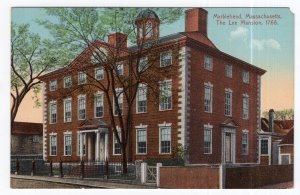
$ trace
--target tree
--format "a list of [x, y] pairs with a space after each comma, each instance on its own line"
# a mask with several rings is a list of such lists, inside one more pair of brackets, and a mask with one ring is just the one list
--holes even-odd
[[[160, 69], [155, 65], [159, 59], [159, 53], [156, 48], [158, 42], [154, 41], [150, 42], [141, 41], [137, 41], [138, 28], [136, 28], [135, 21], [137, 15], [143, 8], [107, 8], [103, 9], [87, 8], [46, 8], [48, 14], [57, 18], [59, 22], [57, 23], [47, 20], [37, 22], [49, 29], [57, 42], [67, 48], [78, 48], [77, 53], [86, 47], [92, 55], [94, 64], [91, 67], [89, 59], [84, 67], [74, 67], [74, 71], [86, 71], [89, 82], [73, 90], [84, 90], [92, 93], [96, 90], [100, 90], [104, 93], [109, 110], [110, 126], [121, 148], [123, 174], [127, 173], [127, 156], [128, 145], [132, 129], [133, 117], [133, 107], [136, 95], [141, 84], [147, 84], [147, 89], [152, 91], [151, 95], [163, 97], [166, 94], [159, 94], [159, 88], [158, 83], [161, 79], [162, 75], [169, 77], [175, 74], [170, 68]], [[123, 47], [125, 43], [126, 39], [119, 40], [119, 44], [112, 47], [99, 41], [105, 41], [106, 36], [112, 32], [120, 32], [126, 34], [131, 44], [135, 44], [137, 46], [131, 51]], [[183, 10], [177, 8], [171, 9], [153, 8], [160, 17], [162, 23], [171, 23], [179, 19]], [[97, 80], [94, 75], [88, 71], [96, 66], [101, 67], [104, 71], [106, 77], [105, 81]], [[118, 71], [118, 64], [121, 60], [125, 60], [124, 66], [128, 68], [128, 74], [120, 74]], [[147, 53], [148, 60], [146, 64], [140, 59]], [[172, 48], [178, 51], [178, 45], [174, 44]], [[122, 103], [126, 104], [126, 109], [123, 109]], [[117, 125], [120, 127], [118, 131]]]
[[[274, 115], [274, 119], [277, 120], [293, 120], [294, 118], [294, 110], [292, 109], [282, 109], [284, 110], [275, 111]], [[269, 113], [268, 111], [264, 111], [263, 113], [263, 117], [268, 119], [269, 117]]]
[[[30, 26], [27, 24], [22, 24], [18, 25], [13, 23], [11, 29], [11, 97], [12, 101], [11, 110], [11, 127], [13, 124], [16, 116], [21, 103], [30, 90], [33, 90], [34, 94], [38, 94], [41, 88], [38, 77], [45, 72], [52, 70], [56, 67], [59, 67], [59, 65], [67, 62], [71, 57], [61, 52], [57, 52], [58, 50], [54, 44], [48, 40], [42, 40], [39, 35], [30, 32]], [[40, 104], [36, 95], [35, 97], [35, 101], [38, 106]]]

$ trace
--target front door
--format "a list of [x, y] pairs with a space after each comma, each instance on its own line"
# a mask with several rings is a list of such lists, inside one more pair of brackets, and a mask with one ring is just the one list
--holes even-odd
[[232, 159], [231, 148], [231, 134], [229, 133], [225, 133], [225, 163], [232, 163]]

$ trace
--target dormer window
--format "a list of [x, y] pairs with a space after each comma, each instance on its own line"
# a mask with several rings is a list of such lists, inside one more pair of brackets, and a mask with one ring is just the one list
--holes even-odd
[[172, 64], [172, 51], [171, 50], [161, 53], [160, 58], [160, 67], [164, 67], [168, 66]]
[[107, 57], [107, 50], [103, 48], [100, 48], [98, 49], [92, 53], [91, 58], [91, 63], [93, 64], [97, 64], [105, 62]]

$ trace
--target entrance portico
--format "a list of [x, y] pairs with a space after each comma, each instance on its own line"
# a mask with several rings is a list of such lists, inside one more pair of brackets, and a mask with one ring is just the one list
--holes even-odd
[[235, 121], [231, 119], [228, 119], [221, 123], [222, 142], [222, 163], [235, 163], [236, 155], [236, 129], [238, 126], [238, 125]]
[[93, 162], [106, 161], [104, 160], [108, 158], [108, 127], [106, 123], [98, 119], [88, 119], [84, 121], [84, 122], [80, 124], [79, 130], [79, 149], [80, 159], [83, 160], [83, 159], [89, 162]]

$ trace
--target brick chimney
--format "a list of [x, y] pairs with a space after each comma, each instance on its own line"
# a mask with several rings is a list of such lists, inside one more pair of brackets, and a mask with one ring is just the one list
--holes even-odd
[[269, 132], [274, 132], [274, 111], [275, 110], [271, 109], [269, 111]]
[[185, 11], [185, 32], [199, 32], [207, 36], [207, 12], [205, 9], [201, 8], [195, 8]]
[[108, 37], [108, 43], [111, 45], [115, 46], [117, 48], [127, 48], [127, 35], [123, 33], [117, 32], [115, 33], [109, 34]]

